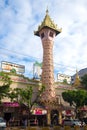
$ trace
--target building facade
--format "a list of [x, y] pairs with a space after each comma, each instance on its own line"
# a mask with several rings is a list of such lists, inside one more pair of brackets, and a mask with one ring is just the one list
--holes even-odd
[[[12, 124], [12, 122], [11, 121], [11, 125], [16, 125], [21, 125], [21, 122], [25, 115], [29, 116], [28, 115], [28, 111], [27, 106], [26, 104], [21, 104], [16, 101], [17, 102], [10, 101], [12, 100], [7, 97], [5, 97], [2, 99], [2, 103], [0, 105], [0, 116], [3, 117], [4, 117], [4, 119], [8, 122], [10, 122], [13, 117], [14, 119], [14, 123]], [[32, 86], [33, 90], [32, 101], [33, 101], [37, 98], [38, 92], [39, 87], [41, 86], [41, 82], [36, 80], [31, 80], [26, 77], [22, 76], [24, 75], [15, 74], [11, 74], [7, 72], [3, 72], [6, 74], [10, 77], [12, 82], [10, 86], [10, 87], [12, 90], [16, 88], [26, 89], [27, 86], [30, 86], [28, 87]], [[36, 112], [33, 114], [34, 118], [36, 114], [37, 116], [37, 108], [34, 108], [32, 112], [32, 114], [34, 110]], [[0, 75], [0, 85], [2, 85], [2, 79]], [[45, 113], [42, 113], [42, 115], [46, 115], [46, 111]], [[44, 109], [42, 110], [44, 111], [46, 110]], [[41, 110], [43, 109], [39, 109]]]
[[68, 84], [71, 84], [71, 76], [64, 74], [62, 74], [58, 73], [57, 76], [57, 81], [60, 82], [64, 82], [62, 81], [66, 80]]

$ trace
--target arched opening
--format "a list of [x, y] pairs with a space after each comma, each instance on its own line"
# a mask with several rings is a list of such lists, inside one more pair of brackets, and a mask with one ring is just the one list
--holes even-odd
[[59, 114], [58, 110], [52, 110], [51, 113], [51, 124], [54, 125], [58, 125], [59, 124], [58, 121]]

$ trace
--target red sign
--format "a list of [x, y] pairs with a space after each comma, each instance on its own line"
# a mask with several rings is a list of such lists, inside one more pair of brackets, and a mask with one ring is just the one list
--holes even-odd
[[41, 115], [42, 114], [42, 110], [40, 109], [36, 109], [35, 112], [36, 115]]
[[39, 108], [35, 108], [32, 112], [32, 114], [37, 115], [42, 115], [47, 114], [47, 110]]
[[72, 115], [71, 110], [66, 110], [66, 114], [67, 116], [71, 116]]

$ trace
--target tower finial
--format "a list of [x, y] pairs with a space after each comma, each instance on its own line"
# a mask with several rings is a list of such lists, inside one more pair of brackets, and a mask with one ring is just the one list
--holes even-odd
[[48, 5], [47, 7], [46, 12], [47, 15], [49, 13], [48, 9]]

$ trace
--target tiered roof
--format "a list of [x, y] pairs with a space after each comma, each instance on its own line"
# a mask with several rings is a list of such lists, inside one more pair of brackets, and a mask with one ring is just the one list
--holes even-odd
[[38, 30], [33, 33], [38, 36], [39, 36], [39, 32], [44, 28], [46, 28], [46, 27], [51, 29], [55, 31], [56, 33], [56, 35], [60, 33], [62, 31], [61, 27], [60, 29], [56, 26], [58, 25], [53, 22], [55, 21], [52, 21], [48, 13], [48, 9], [47, 8], [45, 17], [42, 23], [40, 23], [42, 24], [38, 26]]

